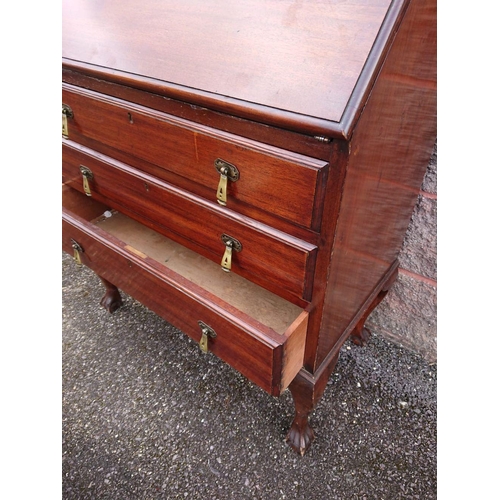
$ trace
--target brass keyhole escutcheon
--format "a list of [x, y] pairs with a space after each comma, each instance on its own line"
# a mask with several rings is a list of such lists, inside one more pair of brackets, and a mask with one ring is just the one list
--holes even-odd
[[208, 351], [208, 339], [211, 338], [213, 339], [217, 337], [217, 335], [215, 331], [209, 326], [207, 324], [200, 320], [198, 323], [201, 329], [202, 334], [201, 337], [199, 344], [200, 348], [203, 353], [207, 353]]
[[69, 133], [68, 126], [68, 118], [73, 118], [73, 112], [69, 106], [65, 104], [62, 104], [62, 136], [66, 138], [68, 138]]
[[226, 247], [222, 258], [221, 265], [222, 270], [226, 272], [230, 272], [232, 265], [232, 255], [233, 251], [240, 252], [242, 249], [242, 245], [237, 239], [227, 235], [223, 234], [221, 237], [222, 242], [224, 243]]
[[220, 175], [220, 178], [217, 190], [216, 199], [219, 204], [225, 206], [227, 202], [227, 195], [228, 179], [232, 182], [236, 182], [239, 178], [240, 174], [237, 167], [219, 158], [215, 160], [214, 164], [217, 171]]
[[83, 181], [83, 187], [84, 191], [87, 196], [92, 196], [89, 181], [94, 179], [93, 178], [93, 174], [91, 170], [87, 167], [82, 165], [79, 166], [82, 175]]
[[77, 242], [73, 239], [71, 239], [73, 251], [73, 258], [77, 266], [81, 267], [82, 265], [80, 254], [83, 253], [83, 250], [79, 243]]

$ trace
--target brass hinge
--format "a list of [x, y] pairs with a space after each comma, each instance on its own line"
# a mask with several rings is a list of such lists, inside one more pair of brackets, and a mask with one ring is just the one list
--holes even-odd
[[314, 136], [314, 140], [315, 139], [320, 142], [327, 143], [331, 142], [332, 139], [325, 136], [324, 136], [316, 135], [318, 136]]

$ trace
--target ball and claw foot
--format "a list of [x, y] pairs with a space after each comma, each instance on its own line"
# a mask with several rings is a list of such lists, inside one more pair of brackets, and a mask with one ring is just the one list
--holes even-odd
[[291, 447], [296, 452], [303, 456], [311, 445], [314, 439], [314, 431], [310, 426], [308, 420], [308, 415], [304, 416], [296, 415], [287, 436], [286, 441]]
[[105, 293], [99, 304], [111, 313], [115, 312], [118, 308], [122, 306], [123, 302], [119, 291], [117, 287], [111, 283], [100, 276], [99, 277], [105, 288]]
[[115, 312], [123, 304], [122, 299], [119, 293], [115, 293], [111, 291], [106, 291], [99, 304], [111, 313]]

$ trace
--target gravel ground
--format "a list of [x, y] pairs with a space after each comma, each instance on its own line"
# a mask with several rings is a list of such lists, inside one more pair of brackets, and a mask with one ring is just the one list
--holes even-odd
[[293, 402], [288, 390], [279, 398], [271, 397], [211, 354], [202, 355], [196, 343], [125, 294], [123, 307], [111, 315], [97, 305], [104, 290], [97, 277], [86, 268], [77, 268], [70, 257], [63, 253], [62, 478], [62, 498], [66, 500], [103, 499], [135, 500], [140, 499], [305, 499], [309, 500], [340, 499], [437, 499], [437, 368], [415, 355], [375, 335], [366, 347], [360, 348], [348, 342], [343, 347], [336, 370], [310, 420], [317, 438], [304, 458], [297, 455], [283, 442], [293, 417]]

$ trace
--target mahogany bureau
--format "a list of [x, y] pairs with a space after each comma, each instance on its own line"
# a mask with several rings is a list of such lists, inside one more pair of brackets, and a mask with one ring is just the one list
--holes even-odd
[[186, 2], [168, 0], [63, 0], [62, 67], [62, 99], [63, 247], [79, 265], [89, 266], [102, 280], [105, 292], [100, 304], [113, 313], [121, 304], [120, 288], [199, 342], [200, 352], [212, 352], [273, 396], [289, 388], [295, 401], [295, 415], [286, 441], [302, 455], [314, 439], [307, 419], [322, 394], [346, 338], [363, 345], [370, 336], [363, 323], [397, 278], [398, 256], [436, 136], [436, 0], [231, 0], [193, 0]]

